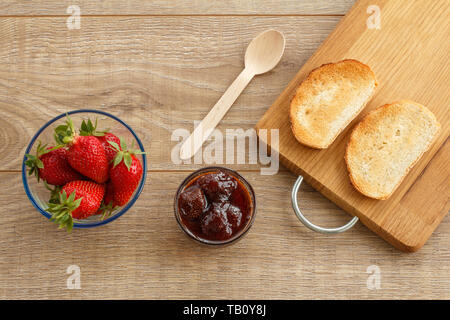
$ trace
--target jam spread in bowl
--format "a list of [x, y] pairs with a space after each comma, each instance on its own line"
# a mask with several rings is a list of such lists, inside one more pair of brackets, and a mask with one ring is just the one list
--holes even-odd
[[233, 170], [219, 167], [208, 167], [199, 170], [187, 177], [180, 186], [175, 197], [175, 216], [181, 228], [191, 237], [200, 242], [208, 244], [228, 244], [238, 239], [246, 233], [252, 225], [255, 215], [255, 196], [252, 188], [245, 179]]

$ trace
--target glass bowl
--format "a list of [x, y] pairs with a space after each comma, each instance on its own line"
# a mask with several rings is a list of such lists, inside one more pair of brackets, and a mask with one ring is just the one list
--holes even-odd
[[[180, 185], [175, 195], [174, 204], [174, 209], [175, 217], [180, 227], [186, 234], [190, 238], [199, 243], [214, 246], [219, 246], [228, 245], [236, 242], [242, 238], [249, 230], [253, 224], [256, 216], [256, 200], [254, 191], [250, 184], [238, 173], [236, 171], [222, 167], [205, 167], [194, 172], [184, 179], [184, 180]], [[211, 240], [203, 238], [197, 235], [188, 228], [183, 221], [180, 215], [180, 211], [178, 205], [180, 195], [190, 183], [191, 181], [204, 174], [222, 171], [234, 177], [246, 190], [250, 198], [251, 203], [250, 218], [242, 229], [230, 238], [225, 240]]]
[[[82, 121], [90, 118], [93, 122], [98, 118], [98, 130], [108, 129], [116, 135], [124, 139], [129, 147], [134, 140], [134, 145], [142, 151], [145, 151], [141, 141], [131, 127], [120, 119], [106, 112], [95, 110], [75, 110], [68, 113], [74, 124], [75, 128], [79, 128]], [[74, 219], [74, 228], [88, 228], [95, 227], [107, 224], [118, 218], [128, 211], [134, 204], [142, 192], [146, 178], [147, 170], [147, 163], [146, 154], [136, 156], [142, 162], [143, 174], [139, 184], [133, 195], [127, 204], [114, 212], [107, 218], [102, 220], [100, 215], [94, 215], [82, 220]], [[50, 193], [45, 187], [43, 182], [38, 183], [34, 175], [29, 176], [25, 165], [26, 157], [24, 156], [22, 167], [22, 178], [25, 191], [32, 204], [41, 214], [47, 218], [51, 218], [51, 214], [46, 211]], [[34, 135], [24, 154], [35, 154], [37, 145], [39, 141], [50, 146], [54, 141], [53, 132], [57, 126], [65, 123], [66, 114], [61, 114], [48, 122]]]

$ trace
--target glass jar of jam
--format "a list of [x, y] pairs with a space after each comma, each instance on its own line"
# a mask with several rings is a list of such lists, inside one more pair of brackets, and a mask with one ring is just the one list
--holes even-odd
[[181, 183], [175, 196], [174, 206], [176, 219], [183, 231], [191, 238], [202, 243], [212, 245], [220, 245], [232, 243], [242, 237], [251, 227], [255, 218], [256, 210], [256, 205], [254, 191], [248, 182], [239, 174], [233, 170], [221, 167], [206, 167], [191, 174]]

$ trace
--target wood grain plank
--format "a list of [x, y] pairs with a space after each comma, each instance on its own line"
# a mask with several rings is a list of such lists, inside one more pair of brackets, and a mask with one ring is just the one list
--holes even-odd
[[3, 0], [0, 4], [0, 16], [9, 16], [13, 15], [28, 16], [61, 15], [66, 15], [67, 8], [72, 5], [79, 5], [82, 15], [200, 15], [264, 15], [285, 14], [289, 15], [298, 14], [302, 15], [321, 14], [345, 14], [354, 2], [354, 0], [337, 0], [333, 1], [321, 0], [263, 0], [259, 1], [237, 0], [223, 0], [219, 1], [201, 0], [180, 0], [176, 1], [166, 0], [149, 0], [131, 1], [113, 0], [93, 1], [83, 0], [79, 1], [65, 0], [60, 1], [54, 0], [41, 0], [27, 1]]
[[[123, 17], [123, 15], [281, 15], [285, 14], [302, 15], [344, 14], [354, 1], [282, 1], [232, 1], [178, 1], [176, 7], [169, 1], [139, 1], [139, 8], [129, 1], [78, 2], [83, 14], [81, 30], [67, 30], [65, 24], [68, 1], [47, 1], [19, 2], [8, 0], [0, 2], [0, 16], [53, 16], [46, 18], [0, 18], [0, 186], [3, 190], [0, 196], [0, 299], [61, 298], [67, 299], [110, 298], [164, 299], [171, 298], [288, 299], [317, 298], [355, 299], [416, 298], [450, 299], [450, 255], [448, 250], [450, 222], [445, 218], [426, 246], [418, 253], [407, 255], [398, 252], [360, 224], [347, 233], [331, 237], [313, 233], [299, 224], [291, 210], [289, 192], [296, 177], [284, 171], [270, 178], [259, 175], [257, 165], [234, 165], [235, 169], [254, 170], [241, 172], [255, 188], [259, 208], [254, 226], [244, 239], [232, 246], [215, 250], [191, 243], [177, 227], [170, 204], [175, 190], [190, 169], [203, 165], [174, 165], [169, 161], [171, 148], [170, 133], [176, 128], [192, 129], [192, 121], [203, 117], [242, 68], [244, 49], [254, 35], [270, 27], [283, 31], [287, 38], [287, 48], [284, 59], [274, 72], [253, 81], [224, 120], [221, 128], [251, 128], [337, 23], [341, 17]], [[150, 174], [143, 194], [130, 212], [110, 225], [90, 230], [77, 230], [71, 235], [60, 232], [31, 206], [23, 190], [18, 172], [25, 147], [34, 132], [51, 117], [69, 110], [88, 107], [108, 111], [124, 119], [136, 129], [150, 153]], [[326, 226], [337, 226], [347, 221], [347, 215], [305, 183], [301, 190], [300, 207], [313, 221]], [[66, 268], [72, 264], [80, 265], [82, 274], [82, 291], [66, 290]], [[382, 277], [381, 290], [367, 290], [368, 265], [379, 265]], [[406, 206], [412, 204], [418, 190], [413, 187], [404, 200]], [[86, 17], [86, 15], [117, 15], [121, 17]]]
[[[287, 42], [285, 54], [281, 62], [273, 71], [255, 78], [225, 117], [219, 128], [223, 134], [227, 128], [251, 129], [301, 66], [338, 22], [339, 17], [165, 17], [104, 17], [86, 18], [82, 30], [67, 30], [64, 18], [9, 18], [0, 20], [0, 88], [0, 170], [19, 170], [26, 146], [35, 132], [52, 117], [73, 109], [92, 108], [107, 111], [129, 123], [137, 132], [149, 152], [150, 169], [160, 170], [201, 167], [201, 165], [175, 165], [171, 160], [171, 150], [178, 142], [170, 140], [174, 129], [183, 128], [192, 131], [194, 121], [202, 119], [242, 69], [245, 49], [252, 38], [265, 29], [276, 28], [285, 34]], [[259, 170], [259, 166], [246, 164], [240, 168]]]
[[[186, 172], [159, 172], [150, 174], [143, 193], [133, 208], [122, 217], [106, 226], [88, 230], [76, 230], [70, 235], [57, 229], [34, 209], [26, 197], [19, 173], [0, 173], [0, 268], [0, 298], [60, 298], [69, 299], [110, 298], [165, 299], [169, 298], [278, 299], [329, 298], [342, 299], [356, 298], [385, 299], [428, 298], [450, 299], [450, 253], [447, 249], [450, 238], [450, 220], [444, 220], [426, 246], [416, 254], [404, 254], [393, 248], [360, 224], [344, 234], [329, 236], [315, 233], [300, 225], [290, 207], [290, 189], [295, 179], [292, 174], [286, 172], [273, 176], [267, 184], [267, 178], [257, 173], [241, 172], [256, 189], [258, 208], [256, 221], [249, 233], [239, 243], [223, 248], [208, 248], [192, 242], [180, 230], [174, 218], [171, 204], [177, 187], [187, 174]], [[305, 183], [301, 189], [300, 207], [314, 222], [327, 226], [337, 226], [348, 220], [347, 215]], [[66, 290], [66, 268], [73, 263], [81, 267], [81, 290]], [[369, 265], [377, 265], [381, 271], [381, 290], [368, 290], [366, 284], [368, 276], [366, 270]]]

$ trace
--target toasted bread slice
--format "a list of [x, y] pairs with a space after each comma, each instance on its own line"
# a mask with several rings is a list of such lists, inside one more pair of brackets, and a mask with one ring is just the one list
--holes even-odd
[[377, 85], [376, 77], [368, 66], [356, 60], [344, 60], [336, 63], [326, 64], [312, 71], [304, 81], [299, 86], [290, 104], [290, 117], [292, 130], [298, 142], [313, 148], [323, 149], [328, 147], [345, 127], [358, 115], [372, 96]]
[[396, 102], [382, 106], [369, 113], [352, 131], [346, 150], [345, 158], [351, 182], [358, 191], [369, 197], [377, 199], [387, 199], [395, 190], [413, 166], [429, 148], [438, 135], [440, 125], [431, 111], [421, 104], [406, 100]]

